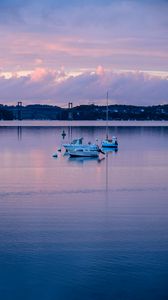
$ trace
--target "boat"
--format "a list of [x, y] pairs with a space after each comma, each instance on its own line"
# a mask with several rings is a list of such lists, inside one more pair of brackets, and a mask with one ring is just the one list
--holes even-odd
[[102, 144], [102, 148], [109, 148], [118, 149], [118, 144], [117, 137], [114, 136], [110, 139], [109, 140], [108, 133], [108, 91], [107, 94], [107, 98], [106, 113], [106, 138], [102, 141], [101, 146]]
[[114, 135], [111, 140], [110, 138], [109, 140], [108, 136], [105, 137], [107, 138], [102, 141], [102, 146], [103, 148], [107, 148], [118, 149], [118, 142], [116, 137]]
[[89, 146], [88, 148], [84, 147], [86, 148], [81, 148], [70, 150], [68, 151], [71, 158], [72, 157], [89, 157], [93, 158], [94, 157], [98, 157], [100, 152], [104, 154], [104, 153], [101, 149], [97, 148], [97, 150], [91, 149]]
[[66, 151], [69, 151], [67, 152], [72, 151], [78, 149], [86, 149], [90, 148], [88, 149], [95, 151], [99, 149], [98, 145], [89, 143], [87, 144], [83, 144], [83, 138], [81, 137], [82, 138], [74, 139], [71, 143], [65, 144], [63, 144], [64, 147]]

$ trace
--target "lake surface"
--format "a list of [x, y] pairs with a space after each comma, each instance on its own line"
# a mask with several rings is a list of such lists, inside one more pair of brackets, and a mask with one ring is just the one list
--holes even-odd
[[105, 133], [105, 126], [95, 126], [67, 127], [64, 122], [51, 127], [31, 126], [4, 126], [1, 122], [0, 132], [0, 299], [5, 300], [43, 300], [96, 300], [100, 299], [111, 300], [164, 300], [168, 299], [168, 127], [164, 126], [132, 126], [116, 126], [110, 127], [110, 134], [117, 135], [119, 142], [119, 152], [109, 152], [105, 157], [101, 154], [99, 159], [71, 159], [62, 152], [54, 159], [51, 154], [62, 144], [61, 132], [64, 128], [66, 135], [65, 141], [83, 136], [87, 142], [104, 139]]

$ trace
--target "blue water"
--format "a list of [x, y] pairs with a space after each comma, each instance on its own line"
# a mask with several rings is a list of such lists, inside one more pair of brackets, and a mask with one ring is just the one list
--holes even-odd
[[61, 144], [61, 133], [63, 129], [67, 132], [66, 140], [77, 137], [84, 136], [86, 141], [93, 141], [97, 138], [102, 139], [106, 133], [104, 127], [28, 127], [6, 127], [0, 126], [0, 281], [0, 300], [33, 300], [37, 299], [52, 300], [83, 300], [112, 299], [117, 300], [168, 299], [168, 159], [168, 127], [110, 127], [110, 133], [118, 135], [119, 145], [119, 151], [107, 153], [105, 159], [102, 154], [99, 159], [70, 159], [61, 152], [56, 160], [51, 155]]

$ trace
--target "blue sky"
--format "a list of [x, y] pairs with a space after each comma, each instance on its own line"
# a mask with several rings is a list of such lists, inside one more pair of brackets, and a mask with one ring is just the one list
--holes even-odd
[[49, 103], [63, 105], [70, 99], [74, 104], [87, 103], [91, 100], [98, 104], [102, 104], [108, 89], [111, 103], [139, 104], [158, 104], [167, 103], [168, 95], [168, 1], [162, 0], [133, 1], [129, 0], [95, 1], [72, 1], [19, 1], [0, 0], [0, 103], [14, 103], [20, 98], [25, 104], [32, 103]]

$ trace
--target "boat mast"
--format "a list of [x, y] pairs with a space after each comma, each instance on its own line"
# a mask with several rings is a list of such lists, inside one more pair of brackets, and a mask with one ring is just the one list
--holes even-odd
[[107, 98], [106, 111], [106, 139], [108, 139], [108, 90], [107, 92]]

